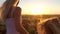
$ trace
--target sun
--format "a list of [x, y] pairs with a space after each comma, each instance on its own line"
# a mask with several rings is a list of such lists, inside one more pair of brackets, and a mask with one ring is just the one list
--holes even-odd
[[32, 6], [31, 13], [35, 15], [43, 14], [44, 12], [43, 7], [41, 6], [37, 5], [33, 7]]

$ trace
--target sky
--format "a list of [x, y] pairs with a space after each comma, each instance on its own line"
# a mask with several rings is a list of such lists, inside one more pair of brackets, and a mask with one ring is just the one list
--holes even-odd
[[[17, 6], [21, 7], [22, 11], [22, 14], [60, 14], [60, 0], [20, 0], [19, 5]], [[3, 2], [6, 0], [0, 0], [0, 4], [3, 4]], [[0, 5], [0, 6], [1, 6], [2, 5]]]

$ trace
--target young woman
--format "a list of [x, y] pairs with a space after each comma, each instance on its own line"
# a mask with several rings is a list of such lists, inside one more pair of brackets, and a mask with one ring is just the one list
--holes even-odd
[[22, 25], [21, 14], [21, 8], [17, 7], [17, 6], [19, 2], [19, 0], [5, 0], [7, 1], [3, 4], [2, 9], [2, 18], [3, 20], [6, 24], [7, 34], [29, 34]]

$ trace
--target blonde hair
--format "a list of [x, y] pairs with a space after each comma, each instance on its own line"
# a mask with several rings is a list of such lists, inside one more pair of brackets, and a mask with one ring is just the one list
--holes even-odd
[[7, 16], [8, 14], [8, 13], [12, 12], [10, 11], [12, 7], [17, 3], [15, 2], [20, 0], [6, 0], [2, 7], [1, 6], [2, 12], [2, 14], [1, 15], [4, 20]]

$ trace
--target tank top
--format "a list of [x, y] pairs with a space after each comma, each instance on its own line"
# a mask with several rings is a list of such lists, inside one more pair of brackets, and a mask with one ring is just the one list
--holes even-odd
[[16, 31], [16, 28], [14, 24], [14, 19], [13, 18], [10, 18], [6, 19], [6, 30], [7, 30], [6, 34], [20, 34], [20, 33]]

